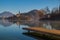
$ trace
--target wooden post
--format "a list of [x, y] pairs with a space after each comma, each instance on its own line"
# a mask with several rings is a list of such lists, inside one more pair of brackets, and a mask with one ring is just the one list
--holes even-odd
[[28, 30], [28, 33], [30, 33], [30, 30]]

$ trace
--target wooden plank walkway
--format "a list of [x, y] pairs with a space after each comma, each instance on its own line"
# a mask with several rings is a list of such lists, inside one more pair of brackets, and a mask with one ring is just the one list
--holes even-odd
[[40, 27], [30, 27], [28, 28], [22, 28], [25, 30], [34, 31], [46, 33], [50, 34], [59, 35], [60, 37], [60, 30], [51, 30]]

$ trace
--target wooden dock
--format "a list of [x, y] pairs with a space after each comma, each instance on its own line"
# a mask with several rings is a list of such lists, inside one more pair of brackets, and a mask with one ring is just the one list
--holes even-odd
[[30, 27], [28, 28], [23, 28], [24, 30], [33, 31], [45, 33], [50, 34], [59, 35], [60, 37], [60, 30], [52, 30], [54, 29], [51, 30], [40, 27]]

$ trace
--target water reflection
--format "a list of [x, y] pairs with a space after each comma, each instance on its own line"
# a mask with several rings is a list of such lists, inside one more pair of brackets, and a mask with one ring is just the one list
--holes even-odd
[[29, 32], [31, 33], [25, 32], [24, 31], [23, 35], [34, 38], [38, 40], [47, 40], [44, 38], [33, 34], [37, 34], [34, 32]]
[[48, 24], [43, 24], [43, 27], [51, 30], [52, 29], [53, 29], [50, 23], [46, 23]]
[[50, 30], [55, 29], [56, 30], [60, 30], [60, 21], [56, 22], [58, 21], [54, 22], [49, 21], [45, 22], [40, 22], [42, 21], [36, 22], [26, 22], [28, 21], [24, 22], [22, 21], [18, 22], [17, 20], [16, 24], [19, 25], [28, 25], [30, 27], [42, 27]]
[[[4, 39], [9, 40], [33, 40], [37, 39], [33, 37], [29, 37], [24, 34], [21, 33], [27, 32], [21, 28], [28, 27], [41, 27], [52, 30], [53, 29], [60, 30], [60, 22], [58, 21], [54, 22], [50, 21], [43, 21], [45, 22], [41, 21], [36, 22], [30, 21], [12, 21], [8, 20], [4, 19], [6, 20], [0, 20], [0, 40], [6, 40]], [[40, 39], [41, 39], [41, 38], [40, 37]]]
[[[3, 20], [5, 21], [0, 20], [0, 40], [36, 40], [34, 38], [30, 37], [28, 37], [22, 34], [22, 33], [26, 31], [21, 28], [25, 27], [29, 27], [26, 25], [21, 25], [19, 21], [19, 23], [13, 22], [8, 21], [10, 20]], [[9, 24], [11, 25], [8, 25]], [[6, 26], [5, 27], [5, 25], [6, 25]], [[6, 27], [7, 26], [9, 27]]]
[[60, 30], [60, 21], [54, 21], [56, 22], [48, 21], [43, 21], [45, 22], [41, 21], [36, 22], [26, 21], [14, 21], [4, 20], [0, 20], [0, 25], [3, 25], [5, 27], [12, 26], [10, 25], [15, 24], [19, 26], [20, 29], [20, 25], [27, 25], [31, 27], [41, 27], [52, 30], [53, 29], [55, 29]]
[[14, 23], [12, 23], [7, 20], [0, 20], [0, 25], [4, 25], [2, 26], [6, 27], [10, 26]]

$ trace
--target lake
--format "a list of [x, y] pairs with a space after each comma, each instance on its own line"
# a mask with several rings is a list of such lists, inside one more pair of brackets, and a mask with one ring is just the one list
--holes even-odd
[[[33, 22], [21, 21], [15, 21], [3, 20], [0, 19], [0, 40], [39, 40], [37, 38], [31, 37], [23, 34], [23, 33], [28, 31], [22, 29], [25, 27], [42, 27], [50, 30], [55, 29], [56, 30], [60, 30], [60, 21], [53, 21], [55, 22], [51, 21], [43, 21]], [[40, 40], [45, 40], [41, 38], [40, 38]]]

